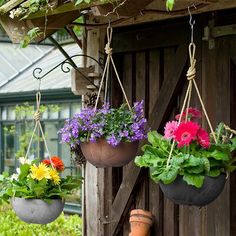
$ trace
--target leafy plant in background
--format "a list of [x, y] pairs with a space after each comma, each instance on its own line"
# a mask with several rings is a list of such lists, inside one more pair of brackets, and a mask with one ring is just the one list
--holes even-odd
[[60, 217], [55, 221], [51, 223], [46, 225], [42, 225], [28, 224], [21, 221], [19, 219], [11, 208], [11, 206], [7, 204], [3, 204], [0, 208], [0, 220], [1, 224], [0, 231], [0, 235], [5, 236], [11, 236], [15, 235], [24, 236], [56, 236], [60, 235], [73, 236], [82, 236], [82, 219], [77, 215], [71, 215], [67, 216], [62, 213]]
[[26, 48], [29, 44], [31, 42], [38, 37], [43, 34], [40, 29], [39, 27], [36, 27], [27, 32], [26, 36], [24, 36], [24, 38], [20, 41], [20, 45], [22, 48]]
[[[9, 127], [5, 127], [4, 129], [6, 133], [13, 135], [17, 135], [19, 143], [18, 149], [14, 155], [18, 158], [24, 156], [27, 150], [30, 138], [32, 134], [33, 124], [32, 118], [35, 111], [34, 110], [34, 106], [33, 106], [26, 102], [25, 104], [19, 105], [16, 106], [14, 111], [15, 113], [16, 120], [22, 122], [22, 133], [18, 130], [16, 130], [15, 125], [13, 125]], [[42, 115], [47, 111], [52, 112], [56, 112], [60, 111], [60, 107], [57, 105], [51, 104], [49, 105], [41, 105], [40, 107], [40, 111]], [[36, 137], [34, 139], [36, 142]], [[42, 141], [41, 138], [40, 141]]]
[[[178, 175], [182, 176], [184, 181], [188, 184], [200, 188], [204, 182], [205, 176], [216, 177], [223, 173], [227, 173], [236, 170], [235, 160], [236, 142], [236, 137], [233, 137], [236, 133], [228, 127], [222, 123], [219, 124], [215, 132], [217, 139], [217, 143], [215, 144], [209, 135], [196, 121], [200, 116], [200, 111], [189, 107], [189, 110], [184, 112], [183, 119], [188, 118], [188, 121], [171, 121], [166, 123], [164, 135], [163, 136], [155, 131], [150, 131], [148, 134], [148, 140], [149, 144], [144, 145], [142, 148], [144, 155], [136, 157], [135, 162], [138, 166], [150, 168], [150, 174], [152, 179], [156, 182], [162, 182], [165, 184], [170, 184], [176, 179]], [[172, 143], [174, 143], [172, 155], [169, 160], [169, 154], [171, 153]], [[180, 120], [179, 115], [175, 117]]]
[[1, 187], [0, 194], [0, 200], [8, 203], [11, 198], [15, 197], [31, 199], [40, 199], [48, 201], [51, 199], [65, 199], [67, 195], [71, 194], [73, 190], [75, 190], [79, 188], [81, 184], [81, 177], [76, 177], [68, 176], [65, 178], [60, 177], [60, 173], [64, 170], [64, 164], [59, 157], [54, 156], [49, 160], [44, 160], [40, 162], [37, 159], [31, 162], [27, 159], [23, 158], [20, 158], [20, 162], [21, 164], [16, 173], [10, 176], [6, 173], [0, 176], [0, 183]]
[[0, 0], [0, 7], [9, 1], [10, 0]]
[[143, 106], [143, 102], [136, 102], [133, 107], [131, 112], [125, 103], [118, 108], [110, 108], [109, 103], [104, 103], [102, 109], [87, 108], [83, 109], [79, 114], [75, 114], [71, 120], [67, 120], [65, 126], [60, 130], [62, 141], [70, 145], [72, 148], [81, 143], [79, 142], [95, 142], [99, 139], [105, 139], [107, 143], [115, 147], [121, 142], [132, 142], [146, 138], [146, 125], [147, 121], [144, 117]]

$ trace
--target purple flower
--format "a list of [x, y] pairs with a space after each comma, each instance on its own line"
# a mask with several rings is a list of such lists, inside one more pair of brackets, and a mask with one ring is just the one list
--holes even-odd
[[118, 108], [111, 108], [109, 103], [104, 103], [101, 109], [87, 108], [83, 109], [80, 113], [73, 115], [75, 116], [71, 119], [66, 120], [64, 127], [59, 131], [61, 138], [62, 142], [68, 143], [72, 147], [80, 144], [78, 143], [88, 140], [95, 143], [98, 139], [102, 138], [107, 140], [107, 142], [113, 146], [117, 146], [121, 142], [141, 140], [145, 138], [147, 132], [146, 127], [147, 121], [144, 117], [143, 105], [143, 101], [135, 103], [131, 112], [128, 108], [127, 104], [123, 104]]
[[108, 143], [114, 147], [118, 145], [119, 143], [119, 142], [116, 138], [114, 134], [113, 134], [105, 140], [107, 140], [107, 144]]

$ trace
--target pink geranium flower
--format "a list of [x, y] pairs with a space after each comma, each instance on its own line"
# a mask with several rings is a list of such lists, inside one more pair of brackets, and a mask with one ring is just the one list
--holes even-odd
[[175, 129], [174, 135], [174, 139], [178, 144], [178, 148], [185, 146], [189, 146], [191, 142], [192, 141], [196, 139], [196, 136], [198, 131], [200, 127], [197, 123], [191, 121], [187, 121], [189, 122], [181, 123], [180, 124], [176, 130]]
[[197, 133], [197, 140], [202, 147], [205, 148], [209, 148], [210, 146], [210, 139], [209, 135], [204, 129], [200, 128]]
[[178, 126], [178, 122], [176, 121], [171, 121], [167, 122], [164, 128], [164, 138], [170, 140], [174, 137], [174, 133]]
[[[190, 120], [193, 119], [199, 118], [201, 117], [201, 113], [198, 109], [190, 107], [184, 111], [182, 116], [181, 121], [185, 120], [186, 119], [187, 111], [188, 113], [188, 117]], [[174, 117], [178, 120], [180, 119], [180, 114], [179, 114]]]

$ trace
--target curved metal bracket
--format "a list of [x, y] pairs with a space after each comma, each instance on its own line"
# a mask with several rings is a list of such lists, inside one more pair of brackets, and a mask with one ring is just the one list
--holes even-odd
[[[45, 77], [57, 68], [60, 67], [63, 73], [68, 73], [72, 70], [70, 69], [73, 68], [79, 72], [84, 78], [97, 88], [99, 88], [93, 82], [93, 81], [80, 71], [78, 67], [77, 67], [75, 63], [72, 64], [68, 59], [65, 59], [65, 60], [55, 66], [50, 70], [43, 74], [42, 75], [43, 69], [39, 67], [38, 67], [33, 70], [33, 77], [39, 80], [43, 79]], [[86, 57], [91, 59], [97, 63], [101, 68], [101, 69], [105, 69], [103, 68], [103, 64], [101, 62], [90, 56], [85, 54], [78, 54], [70, 57], [70, 61], [71, 60], [76, 57]]]

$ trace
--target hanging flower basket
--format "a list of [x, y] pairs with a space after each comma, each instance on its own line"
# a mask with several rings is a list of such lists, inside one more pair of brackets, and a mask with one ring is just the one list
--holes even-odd
[[[156, 132], [158, 131], [149, 131], [148, 136], [149, 144], [143, 146], [144, 155], [136, 157], [135, 162], [138, 166], [150, 168], [150, 176], [155, 182], [159, 183], [164, 195], [178, 204], [202, 206], [206, 205], [215, 200], [222, 191], [226, 181], [226, 175], [236, 169], [234, 152], [236, 151], [236, 132], [221, 122], [214, 131], [205, 108], [205, 107], [195, 80], [195, 66], [196, 62], [195, 57], [195, 44], [191, 42], [189, 46], [190, 66], [187, 75], [189, 83], [180, 114], [176, 116], [174, 120], [167, 122], [164, 128], [164, 136]], [[199, 120], [201, 117], [201, 113], [198, 109], [189, 107], [193, 85], [196, 91], [211, 132], [210, 134], [200, 125]]]
[[164, 184], [160, 181], [160, 187], [166, 197], [173, 201], [176, 204], [187, 205], [204, 206], [210, 203], [216, 199], [221, 193], [223, 191], [226, 180], [226, 178], [225, 174], [220, 174], [220, 175], [216, 177], [212, 177], [206, 176], [204, 180], [204, 182], [201, 188], [197, 188], [186, 183], [181, 176], [179, 176], [170, 184]]
[[116, 146], [114, 147], [106, 142], [106, 140], [102, 139], [101, 139], [94, 143], [90, 142], [84, 142], [80, 144], [81, 148], [81, 149], [87, 160], [89, 162], [92, 164], [97, 167], [118, 167], [123, 166], [127, 164], [132, 160], [133, 160], [137, 153], [139, 141], [131, 142], [121, 142]]
[[[25, 157], [19, 158], [20, 166], [16, 169], [17, 172], [9, 176], [5, 174], [1, 176], [1, 189], [0, 204], [3, 200], [7, 202], [11, 201], [13, 209], [20, 219], [28, 223], [45, 224], [52, 222], [59, 216], [63, 209], [64, 205], [64, 198], [68, 195], [72, 193], [72, 191], [79, 188], [81, 184], [81, 177], [76, 177], [68, 176], [64, 178], [60, 176], [61, 172], [64, 171], [64, 163], [58, 156], [51, 156], [49, 150], [40, 120], [40, 109], [41, 93], [37, 92], [36, 96], [37, 104], [37, 109], [34, 115], [35, 124], [29, 143]], [[29, 152], [35, 136], [38, 138], [37, 153], [40, 158], [40, 138], [42, 137], [46, 150], [49, 156], [49, 159], [45, 159], [41, 161], [37, 159], [32, 161], [28, 159]]]
[[75, 114], [72, 119], [67, 121], [63, 128], [60, 130], [62, 141], [65, 142], [71, 146], [71, 150], [75, 153], [79, 152], [78, 148], [80, 147], [83, 154], [87, 161], [97, 167], [115, 167], [124, 166], [134, 159], [138, 149], [139, 140], [146, 138], [146, 120], [143, 116], [143, 102], [137, 102], [130, 111], [125, 103], [118, 108], [110, 108], [109, 104], [105, 103], [101, 109], [87, 108], [83, 109], [79, 114]]
[[[114, 63], [112, 56], [112, 48], [110, 48], [112, 37], [112, 28], [109, 26], [107, 30], [107, 36], [108, 42], [105, 48], [107, 54], [107, 58], [98, 93], [95, 105], [95, 107], [89, 107], [82, 110], [79, 114], [75, 114], [71, 120], [67, 120], [63, 128], [60, 130], [62, 141], [70, 145], [71, 149], [78, 154], [80, 150], [76, 151], [76, 147], [80, 146], [84, 156], [89, 162], [97, 167], [116, 167], [125, 165], [135, 158], [138, 148], [138, 141], [142, 140], [146, 138], [146, 125], [147, 121], [144, 117], [143, 101], [139, 102], [135, 102], [133, 108], [129, 103]], [[110, 63], [113, 68], [122, 91], [126, 102], [117, 108], [112, 108], [107, 101], [109, 70]], [[97, 108], [103, 85], [105, 84], [104, 102], [102, 108]]]
[[55, 220], [61, 213], [64, 207], [64, 201], [61, 199], [53, 199], [48, 202], [45, 201], [40, 199], [29, 199], [14, 197], [16, 198], [12, 198], [11, 203], [14, 210], [17, 216], [23, 221], [27, 223], [40, 224], [47, 224]]

